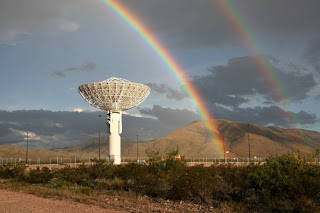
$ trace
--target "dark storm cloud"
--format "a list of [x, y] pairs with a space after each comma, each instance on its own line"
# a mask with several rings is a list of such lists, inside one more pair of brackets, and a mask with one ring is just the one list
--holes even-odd
[[[197, 76], [193, 78], [193, 82], [207, 101], [231, 107], [236, 107], [249, 101], [246, 97], [257, 95], [272, 103], [272, 101], [280, 101], [277, 97], [287, 98], [291, 101], [300, 101], [308, 97], [307, 93], [316, 86], [316, 83], [314, 77], [311, 73], [307, 73], [295, 71], [286, 71], [271, 64], [272, 70], [261, 70], [261, 68], [257, 66], [257, 58], [255, 57], [246, 56], [246, 57], [231, 58], [225, 66], [214, 66], [208, 69], [208, 73], [203, 76]], [[286, 97], [282, 94], [285, 90]], [[261, 72], [268, 72], [264, 74]], [[277, 59], [273, 59], [274, 62]]]
[[182, 109], [177, 109], [165, 108], [161, 106], [157, 105], [153, 105], [153, 108], [148, 108], [138, 109], [141, 114], [154, 116], [155, 117], [164, 125], [174, 126], [177, 127], [177, 126], [182, 127], [196, 120], [200, 120], [196, 113], [193, 112], [185, 109], [181, 110]]
[[[277, 106], [261, 107], [247, 108], [242, 108], [236, 107], [232, 109], [224, 107], [220, 105], [214, 104], [209, 104], [208, 106], [216, 119], [225, 119], [239, 122], [255, 124], [263, 126], [272, 125], [288, 128], [296, 127], [295, 124], [306, 125], [318, 123], [319, 121], [318, 117], [314, 114], [303, 111], [295, 112], [288, 111], [281, 108]], [[155, 117], [164, 125], [168, 126], [173, 125], [177, 128], [180, 128], [196, 120], [200, 120], [198, 115], [192, 111], [176, 109], [166, 108], [156, 105], [154, 105], [153, 108], [149, 108], [139, 109], [141, 114], [150, 115]]]
[[320, 38], [316, 39], [315, 39], [309, 42], [307, 49], [302, 57], [306, 60], [316, 69], [314, 70], [320, 71]]
[[168, 99], [181, 100], [185, 98], [186, 96], [184, 92], [182, 91], [177, 90], [172, 88], [165, 84], [149, 83], [145, 84], [148, 85], [151, 89], [152, 90], [160, 94], [166, 94], [166, 96]]
[[170, 38], [171, 42], [187, 47], [200, 47], [228, 45], [240, 43], [241, 36], [239, 36], [235, 25], [239, 25], [238, 21], [244, 24], [250, 32], [262, 39], [275, 40], [284, 39], [288, 40], [305, 36], [315, 35], [320, 32], [319, 22], [320, 18], [319, 7], [320, 9], [320, 1], [316, 0], [301, 1], [299, 0], [284, 0], [280, 1], [276, 0], [259, 1], [253, 0], [233, 0], [229, 1], [235, 9], [236, 13], [234, 17], [236, 21], [229, 22], [230, 16], [229, 12], [224, 12], [220, 7], [218, 2], [223, 2], [227, 5], [226, 1], [220, 1], [204, 0], [200, 1], [188, 0], [163, 0], [159, 1], [139, 0], [123, 0], [122, 2], [143, 20], [146, 25], [152, 30]]
[[72, 67], [66, 68], [60, 71], [54, 71], [50, 73], [51, 76], [56, 77], [61, 77], [65, 78], [66, 77], [66, 73], [71, 72], [91, 72], [95, 70], [96, 68], [96, 64], [93, 62], [87, 62], [85, 63], [79, 67]]
[[277, 106], [262, 107], [246, 108], [235, 108], [231, 110], [227, 108], [213, 104], [210, 107], [216, 119], [224, 119], [231, 120], [239, 122], [250, 123], [259, 125], [263, 126], [270, 125], [281, 126], [279, 127], [290, 128], [295, 127], [295, 124], [305, 125], [318, 123], [319, 121], [318, 117], [314, 114], [309, 113], [304, 111], [300, 111], [297, 113], [284, 110]]
[[[180, 45], [186, 47], [200, 47], [230, 45], [231, 44], [239, 44], [241, 39], [234, 27], [235, 23], [230, 23], [228, 19], [228, 13], [224, 13], [217, 2], [226, 2], [227, 1], [205, 0], [200, 1], [188, 0], [163, 0], [159, 1], [139, 0], [122, 0], [126, 7], [128, 8], [136, 15], [154, 32], [161, 34], [160, 36], [166, 36], [176, 45]], [[80, 25], [75, 18], [79, 14], [87, 14], [89, 18], [94, 18], [100, 20], [113, 13], [108, 10], [107, 15], [105, 9], [102, 4], [96, 1], [76, 0], [71, 0], [67, 1], [61, 0], [50, 1], [36, 0], [21, 1], [17, 0], [2, 0], [0, 3], [0, 43], [14, 44], [17, 39], [39, 32], [43, 33], [62, 32], [73, 32], [79, 29]], [[297, 37], [315, 35], [320, 32], [318, 20], [320, 20], [320, 14], [318, 11], [320, 4], [319, 0], [310, 0], [306, 1], [298, 0], [284, 0], [280, 1], [276, 0], [259, 1], [253, 0], [230, 0], [236, 12], [235, 19], [241, 22], [255, 35], [269, 40], [283, 38], [287, 40]]]
[[0, 125], [0, 137], [3, 136], [8, 135], [10, 132], [7, 125], [1, 124]]
[[[102, 114], [101, 131], [101, 135], [106, 135], [107, 128], [104, 121], [107, 116], [102, 112], [56, 112], [40, 110], [27, 110], [9, 112], [0, 110], [0, 145], [25, 145], [26, 138], [25, 132], [29, 131], [29, 145], [32, 149], [40, 147], [49, 148], [66, 147], [81, 143], [93, 137], [97, 137], [99, 130], [99, 114]], [[186, 110], [166, 108], [156, 105], [151, 108], [140, 109], [140, 112], [146, 115], [150, 115], [156, 117], [157, 119], [134, 117], [123, 114], [123, 133], [121, 137], [135, 140], [137, 133], [142, 141], [148, 141], [162, 137], [177, 129], [179, 129], [200, 118], [193, 111]], [[316, 115], [303, 111], [297, 113], [289, 112], [275, 106], [268, 107], [240, 108], [229, 109], [215, 104], [208, 105], [216, 118], [226, 119], [235, 121], [251, 123], [262, 125], [275, 125], [285, 127], [289, 127], [292, 125], [288, 115], [296, 118], [300, 125], [309, 124], [313, 124], [319, 121]]]
[[[29, 134], [30, 148], [40, 147], [49, 148], [66, 147], [81, 143], [93, 137], [97, 137], [99, 130], [99, 114], [103, 115], [101, 119], [101, 134], [106, 135], [107, 126], [105, 124], [106, 116], [104, 112], [56, 112], [40, 110], [25, 110], [9, 112], [0, 110], [0, 144], [5, 145], [15, 144], [16, 145], [22, 144], [26, 141], [24, 133], [28, 130]], [[139, 138], [144, 141], [151, 140], [161, 137], [185, 125], [185, 120], [180, 121], [175, 121], [175, 124], [166, 125], [158, 120], [149, 118], [141, 118], [123, 115], [123, 133], [121, 137], [136, 140], [136, 134], [139, 134]]]
[[[72, 2], [70, 1], [57, 0], [53, 1], [33, 0], [22, 1], [18, 0], [0, 0], [0, 43], [10, 43], [15, 44], [17, 40], [22, 43], [25, 38], [37, 32], [45, 33], [60, 32], [73, 32], [79, 29], [79, 23], [69, 19], [67, 12], [71, 8]], [[72, 4], [76, 6], [80, 4]]]

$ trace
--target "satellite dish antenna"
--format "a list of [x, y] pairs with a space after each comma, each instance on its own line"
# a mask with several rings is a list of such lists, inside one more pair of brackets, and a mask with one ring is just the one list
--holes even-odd
[[124, 111], [135, 107], [144, 101], [150, 93], [151, 89], [146, 85], [131, 82], [125, 79], [113, 77], [101, 82], [96, 82], [85, 84], [79, 86], [78, 90], [80, 94], [88, 103], [97, 108], [103, 110], [107, 112], [107, 123], [109, 135], [109, 161], [117, 165], [121, 164], [121, 139], [120, 135], [122, 132], [122, 111]]

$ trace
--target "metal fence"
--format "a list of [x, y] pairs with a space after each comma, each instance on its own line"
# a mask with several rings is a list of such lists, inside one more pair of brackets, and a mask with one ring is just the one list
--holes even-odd
[[4, 166], [5, 165], [15, 165], [13, 166], [22, 165], [41, 165], [45, 164], [56, 165], [77, 164], [86, 163], [91, 163], [93, 162], [95, 158], [86, 158], [76, 157], [68, 158], [58, 157], [41, 159], [40, 157], [36, 158], [28, 158], [27, 163], [25, 158], [15, 158], [11, 157], [9, 158], [4, 157], [0, 157], [0, 165]]
[[[33, 165], [58, 165], [56, 166], [63, 165], [74, 165], [76, 166], [83, 163], [88, 164], [95, 162], [98, 158], [88, 157], [90, 158], [73, 157], [69, 158], [57, 157], [48, 158], [44, 159], [39, 158], [28, 158], [27, 163], [25, 158], [4, 157], [0, 157], [0, 165], [2, 166]], [[238, 165], [239, 164], [262, 163], [266, 162], [266, 158], [259, 158], [255, 157], [250, 159], [248, 158], [225, 158], [203, 157], [187, 157], [183, 159], [188, 165], [203, 164], [222, 164], [229, 163]], [[121, 162], [124, 163], [137, 162], [141, 163], [151, 160], [147, 157], [122, 157]], [[320, 158], [316, 158], [309, 160], [310, 163], [319, 164], [320, 166]], [[109, 158], [102, 158], [108, 162], [109, 162]]]

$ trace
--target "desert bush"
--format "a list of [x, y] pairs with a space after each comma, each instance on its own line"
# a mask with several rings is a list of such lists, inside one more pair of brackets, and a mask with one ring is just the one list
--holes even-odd
[[94, 189], [97, 190], [101, 191], [112, 190], [124, 190], [125, 188], [125, 181], [121, 179], [117, 178], [113, 179], [96, 179], [94, 182]]
[[39, 167], [37, 169], [33, 169], [31, 170], [22, 177], [21, 176], [21, 180], [22, 180], [29, 183], [47, 183], [53, 178], [53, 174], [50, 169], [46, 168], [48, 167], [43, 167], [41, 170]]
[[70, 183], [62, 179], [61, 179], [54, 177], [49, 181], [48, 186], [49, 186], [53, 188], [58, 188], [56, 189], [62, 188], [62, 189], [66, 188], [71, 185]]
[[198, 166], [188, 167], [184, 162], [180, 162], [171, 157], [161, 161], [153, 161], [150, 166], [132, 163], [117, 166], [108, 164], [104, 161], [98, 161], [91, 166], [82, 165], [76, 168], [67, 167], [59, 169], [50, 170], [47, 168], [31, 170], [25, 173], [25, 167], [0, 167], [0, 178], [13, 178], [18, 181], [23, 181], [29, 183], [40, 183], [55, 188], [78, 188], [83, 194], [89, 194], [93, 191], [106, 191], [110, 190], [135, 192], [137, 194], [166, 199], [191, 201], [198, 203], [217, 206], [226, 204], [232, 206], [235, 211], [292, 212], [317, 212], [320, 207], [320, 169], [318, 165], [310, 164], [300, 155], [284, 155], [268, 158], [264, 165], [257, 165], [251, 164], [245, 167], [238, 167], [227, 165], [206, 167]]
[[212, 194], [214, 191], [215, 186], [217, 182], [217, 178], [211, 173], [210, 168], [207, 168], [200, 165], [200, 166], [191, 167], [183, 166], [183, 169], [178, 167], [178, 170], [171, 170], [169, 178], [170, 188], [167, 193], [167, 198], [175, 200], [190, 200], [195, 201], [199, 203], [211, 203], [212, 199]]
[[25, 166], [20, 166], [20, 165], [15, 167], [13, 166], [0, 166], [0, 178], [13, 178], [18, 179], [22, 177], [25, 173]]
[[284, 155], [279, 157], [275, 157], [267, 159], [267, 163], [262, 166], [250, 166], [252, 167], [248, 177], [247, 187], [255, 190], [260, 202], [264, 203], [268, 207], [297, 211], [311, 211], [314, 206], [319, 205], [320, 199], [320, 170], [319, 166], [313, 165], [305, 161], [305, 160], [302, 156], [290, 155]]

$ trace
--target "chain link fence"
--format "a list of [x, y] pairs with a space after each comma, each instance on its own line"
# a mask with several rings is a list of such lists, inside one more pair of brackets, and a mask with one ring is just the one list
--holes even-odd
[[[82, 164], [92, 164], [97, 161], [97, 158], [91, 157], [87, 158], [75, 157], [66, 158], [60, 157], [55, 157], [43, 159], [39, 158], [28, 158], [27, 163], [25, 158], [4, 157], [0, 157], [0, 165], [3, 166], [34, 165], [41, 166], [50, 165], [57, 165], [55, 166], [63, 165], [76, 166]], [[207, 165], [220, 164], [224, 164], [247, 165], [251, 163], [265, 163], [267, 158], [260, 158], [256, 157], [252, 158], [225, 158], [203, 157], [186, 157], [182, 159], [189, 165], [196, 165], [203, 164]], [[122, 157], [121, 161], [123, 164], [128, 163], [145, 163], [151, 160], [147, 157]], [[320, 158], [316, 158], [309, 160], [310, 163], [319, 164], [320, 166]], [[101, 158], [102, 160], [106, 160], [106, 162], [110, 162], [108, 158]], [[165, 157], [160, 159], [165, 160]]]

